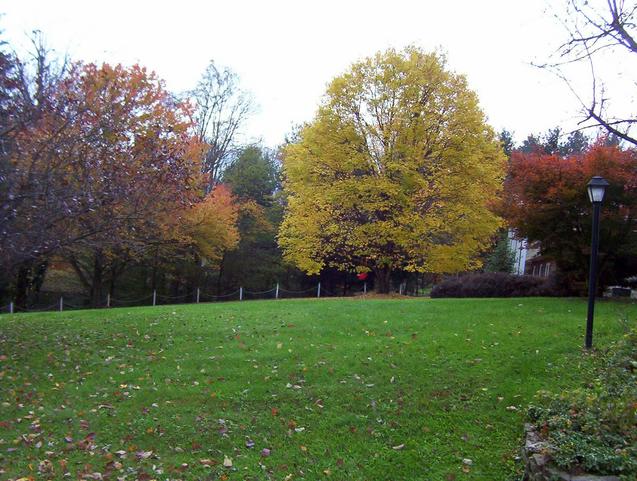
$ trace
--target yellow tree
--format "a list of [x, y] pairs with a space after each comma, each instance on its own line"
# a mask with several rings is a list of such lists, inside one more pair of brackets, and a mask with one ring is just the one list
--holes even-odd
[[487, 125], [476, 94], [468, 88], [465, 77], [446, 70], [444, 57], [411, 47], [402, 51], [388, 50], [353, 65], [348, 72], [332, 81], [314, 120], [301, 130], [298, 141], [284, 148], [283, 164], [288, 202], [286, 214], [278, 237], [286, 258], [308, 273], [317, 273], [326, 266], [347, 270], [375, 272], [377, 291], [388, 293], [391, 270], [427, 272], [455, 272], [480, 267], [479, 255], [502, 222], [489, 208], [489, 203], [497, 196], [502, 184], [505, 158], [491, 128]]
[[224, 184], [218, 184], [202, 201], [195, 204], [187, 211], [184, 217], [182, 227], [186, 238], [181, 240], [194, 247], [198, 255], [213, 264], [218, 264], [226, 250], [235, 248], [239, 241], [239, 232], [237, 226], [239, 214], [239, 205], [229, 189]]

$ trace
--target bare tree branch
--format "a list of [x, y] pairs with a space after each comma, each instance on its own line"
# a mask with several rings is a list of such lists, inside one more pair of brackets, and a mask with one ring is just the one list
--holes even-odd
[[[561, 16], [556, 16], [566, 31], [568, 39], [558, 47], [553, 56], [558, 58], [554, 61], [535, 65], [547, 69], [564, 81], [581, 105], [583, 118], [579, 125], [585, 124], [582, 128], [600, 127], [629, 143], [637, 146], [637, 137], [630, 132], [632, 125], [637, 123], [637, 114], [613, 115], [609, 110], [606, 88], [596, 70], [599, 57], [605, 51], [622, 51], [632, 56], [637, 53], [637, 28], [634, 18], [637, 11], [637, 1], [629, 6], [625, 0], [608, 0], [601, 2], [582, 0], [568, 0], [565, 13]], [[574, 87], [573, 78], [566, 73], [566, 66], [587, 62], [590, 71], [591, 93], [584, 98]]]
[[235, 149], [236, 137], [241, 127], [252, 111], [252, 97], [240, 88], [238, 76], [228, 68], [219, 69], [211, 60], [196, 88], [190, 93], [196, 104], [195, 120], [197, 125], [197, 135], [200, 140], [208, 145], [203, 162], [203, 170], [208, 176], [208, 189], [211, 190], [218, 182], [224, 167]]

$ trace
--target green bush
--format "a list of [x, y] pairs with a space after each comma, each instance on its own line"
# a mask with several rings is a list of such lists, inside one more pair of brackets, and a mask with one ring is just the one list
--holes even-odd
[[539, 391], [537, 404], [529, 407], [528, 416], [552, 447], [550, 455], [557, 466], [568, 471], [575, 472], [582, 470], [593, 474], [618, 475], [625, 479], [637, 480], [637, 330], [633, 330], [610, 349], [596, 378], [588, 386], [558, 395]]

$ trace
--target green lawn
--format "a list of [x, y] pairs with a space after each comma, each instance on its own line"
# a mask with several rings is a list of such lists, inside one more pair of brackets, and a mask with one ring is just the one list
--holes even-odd
[[[0, 479], [62, 479], [67, 470], [75, 480], [83, 473], [101, 473], [105, 479], [400, 480], [514, 480], [522, 467], [514, 460], [519, 451], [526, 407], [538, 389], [558, 391], [587, 381], [597, 357], [582, 352], [586, 306], [583, 300], [526, 299], [468, 300], [373, 300], [347, 299], [260, 301], [0, 316]], [[600, 349], [607, 346], [637, 319], [637, 305], [602, 302], [598, 303], [594, 342]]]

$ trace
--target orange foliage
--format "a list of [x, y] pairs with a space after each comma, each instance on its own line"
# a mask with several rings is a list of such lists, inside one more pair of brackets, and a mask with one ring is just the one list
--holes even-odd
[[239, 233], [237, 227], [237, 222], [239, 214], [239, 206], [229, 188], [224, 185], [218, 185], [203, 200], [193, 205], [185, 214], [183, 228], [190, 242], [195, 248], [200, 256], [213, 263], [219, 262], [224, 252], [237, 246], [239, 239]]
[[148, 245], [163, 241], [165, 220], [199, 200], [202, 189], [200, 162], [203, 147], [194, 135], [190, 105], [175, 100], [155, 74], [137, 65], [130, 67], [76, 63], [51, 90], [23, 129], [14, 134], [11, 161], [10, 184], [16, 192], [14, 212], [9, 230], [15, 258], [19, 246], [32, 246], [24, 255], [45, 254], [63, 249], [65, 255], [84, 254], [88, 250], [130, 252], [139, 256]]
[[500, 213], [517, 232], [522, 237], [541, 242], [542, 253], [556, 260], [558, 266], [570, 280], [583, 281], [586, 277], [591, 228], [592, 207], [587, 196], [587, 184], [592, 177], [598, 175], [606, 178], [609, 182], [602, 210], [600, 250], [605, 279], [620, 281], [624, 274], [628, 275], [637, 250], [635, 231], [637, 224], [637, 152], [604, 145], [600, 142], [592, 147], [585, 153], [564, 158], [557, 155], [513, 152], [511, 160], [509, 175], [505, 184], [505, 193]]
[[532, 240], [543, 240], [539, 233], [544, 231], [542, 223], [553, 215], [567, 214], [586, 215], [591, 209], [587, 198], [586, 185], [593, 176], [601, 175], [611, 183], [606, 198], [611, 207], [607, 206], [605, 215], [616, 213], [623, 217], [630, 214], [635, 215], [637, 178], [637, 153], [632, 150], [622, 150], [614, 146], [605, 146], [597, 144], [585, 153], [564, 158], [558, 155], [513, 152], [509, 173], [505, 186], [505, 196], [501, 214], [522, 234]]

